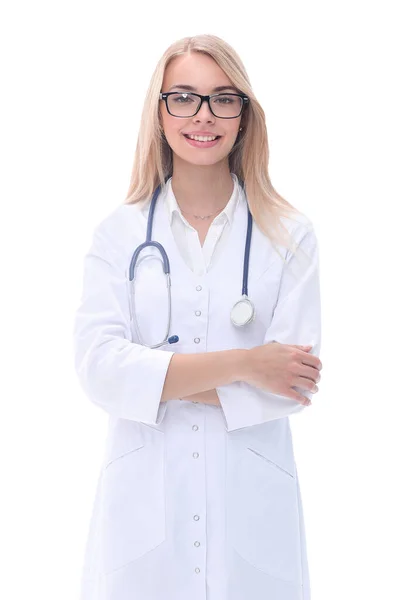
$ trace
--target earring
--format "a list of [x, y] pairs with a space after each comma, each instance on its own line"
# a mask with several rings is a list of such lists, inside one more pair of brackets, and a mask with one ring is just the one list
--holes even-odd
[[240, 127], [239, 130], [240, 132], [242, 129], [242, 127]]

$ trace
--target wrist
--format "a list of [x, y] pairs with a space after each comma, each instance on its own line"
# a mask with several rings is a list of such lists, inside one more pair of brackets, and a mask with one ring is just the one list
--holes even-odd
[[235, 353], [234, 356], [234, 362], [233, 377], [232, 382], [242, 381], [246, 381], [249, 375], [251, 362], [250, 359], [250, 353], [249, 349], [237, 349], [231, 351]]

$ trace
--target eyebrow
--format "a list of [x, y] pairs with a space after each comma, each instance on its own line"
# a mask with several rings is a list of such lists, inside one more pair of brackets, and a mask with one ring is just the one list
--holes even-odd
[[[172, 86], [171, 86], [168, 91], [169, 91], [174, 88], [177, 88], [196, 92], [197, 90], [196, 88], [190, 85], [184, 84], [177, 84]], [[218, 92], [229, 89], [234, 91], [236, 93], [240, 93], [240, 92], [236, 87], [227, 85], [229, 86], [218, 86], [214, 88], [213, 88], [212, 92]]]

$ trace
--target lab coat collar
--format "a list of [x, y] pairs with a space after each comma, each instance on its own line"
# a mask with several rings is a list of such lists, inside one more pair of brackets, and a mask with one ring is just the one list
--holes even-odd
[[[243, 192], [235, 173], [231, 172], [231, 176], [234, 184], [234, 188], [231, 196], [223, 211], [217, 217], [227, 219], [230, 224], [232, 223], [233, 217], [239, 200]], [[166, 189], [164, 195], [164, 201], [168, 216], [170, 226], [175, 215], [178, 215], [185, 222], [184, 218], [178, 204], [172, 188], [172, 176], [166, 181]]]

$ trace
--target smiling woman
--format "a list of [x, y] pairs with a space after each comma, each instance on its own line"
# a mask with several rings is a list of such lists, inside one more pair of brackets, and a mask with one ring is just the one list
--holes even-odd
[[[230, 174], [227, 162], [228, 155], [237, 139], [243, 110], [249, 98], [233, 86], [225, 73], [211, 57], [205, 54], [190, 52], [172, 59], [165, 71], [163, 86], [168, 92], [160, 92], [160, 99], [164, 101], [160, 105], [163, 134], [173, 153], [174, 161], [174, 175], [173, 179], [174, 193], [182, 209], [190, 208], [198, 214], [205, 210], [210, 213], [221, 204], [221, 195], [227, 198], [231, 187]], [[195, 176], [197, 184], [193, 180], [189, 190], [188, 182], [184, 185], [183, 173], [188, 171], [188, 167], [191, 172], [190, 179]], [[190, 154], [190, 160], [185, 160], [189, 147], [213, 152]], [[201, 85], [195, 85], [191, 82], [200, 82]], [[205, 168], [193, 169], [197, 165]], [[190, 135], [199, 139], [189, 139]], [[186, 149], [182, 148], [183, 139]], [[175, 84], [176, 80], [184, 83]], [[214, 187], [217, 179], [218, 185]]]
[[201, 35], [176, 41], [164, 52], [153, 74], [145, 101], [130, 188], [124, 202], [96, 226], [90, 250], [85, 258], [82, 299], [75, 318], [74, 335], [76, 372], [89, 399], [109, 414], [107, 443], [88, 537], [80, 600], [172, 600], [195, 598], [206, 600], [309, 600], [310, 593], [302, 507], [288, 416], [303, 410], [320, 377], [320, 311], [318, 245], [311, 222], [274, 191], [268, 175], [268, 145], [264, 113], [253, 92], [245, 68], [233, 48], [216, 36]]

